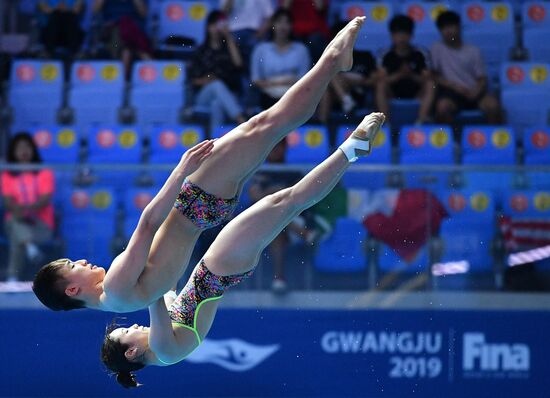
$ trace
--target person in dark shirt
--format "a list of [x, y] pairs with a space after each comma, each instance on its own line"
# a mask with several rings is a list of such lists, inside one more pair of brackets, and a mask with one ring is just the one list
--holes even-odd
[[[318, 118], [324, 124], [328, 123], [329, 116], [334, 104], [338, 103], [345, 114], [349, 114], [358, 104], [364, 102], [367, 94], [369, 90], [374, 90], [378, 75], [378, 71], [375, 58], [370, 51], [354, 51], [353, 56], [354, 62], [351, 71], [341, 73], [334, 77], [330, 84], [319, 105], [318, 112]], [[334, 28], [336, 33], [345, 24], [337, 24]]]
[[423, 124], [428, 119], [435, 95], [435, 86], [423, 53], [410, 44], [414, 30], [414, 22], [410, 17], [403, 15], [396, 15], [390, 22], [389, 27], [393, 45], [383, 56], [381, 69], [377, 86], [376, 102], [379, 110], [389, 116], [389, 98], [406, 99], [418, 98], [421, 102], [416, 124]]
[[103, 22], [101, 33], [102, 39], [105, 43], [112, 57], [121, 59], [124, 65], [126, 77], [129, 80], [132, 61], [135, 57], [141, 60], [151, 60], [153, 55], [153, 50], [150, 42], [145, 32], [145, 21], [148, 11], [148, 0], [94, 0], [92, 4], [92, 9], [93, 13], [100, 16]]
[[223, 124], [225, 116], [240, 124], [245, 121], [241, 107], [236, 98], [240, 85], [240, 73], [243, 66], [243, 62], [239, 50], [224, 18], [222, 13], [218, 11], [212, 11], [207, 18], [206, 37], [205, 41], [194, 53], [189, 66], [189, 76], [196, 92], [195, 106], [210, 107], [210, 125], [211, 133], [216, 126]]

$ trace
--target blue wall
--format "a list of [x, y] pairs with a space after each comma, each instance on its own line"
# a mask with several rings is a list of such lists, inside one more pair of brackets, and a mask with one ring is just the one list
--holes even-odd
[[[110, 321], [110, 315], [86, 310], [72, 313], [53, 313], [41, 310], [5, 310], [0, 312], [1, 337], [0, 396], [18, 397], [29, 396], [81, 397], [104, 396], [294, 396], [419, 397], [483, 397], [492, 396], [513, 397], [544, 397], [550, 387], [546, 363], [550, 355], [550, 343], [547, 336], [550, 325], [550, 312], [426, 311], [344, 311], [232, 310], [222, 308], [204, 347], [188, 360], [174, 366], [164, 368], [152, 367], [138, 372], [138, 380], [144, 384], [139, 392], [123, 390], [106, 372], [98, 359], [103, 327]], [[131, 313], [127, 323], [147, 322], [147, 312]]]

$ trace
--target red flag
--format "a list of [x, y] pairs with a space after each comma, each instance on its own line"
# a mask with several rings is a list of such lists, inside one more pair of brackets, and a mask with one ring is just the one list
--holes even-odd
[[362, 222], [373, 237], [387, 244], [401, 257], [408, 262], [412, 261], [427, 240], [429, 236], [438, 233], [442, 219], [449, 216], [446, 210], [439, 200], [428, 191], [419, 189], [400, 190], [393, 213], [389, 216], [380, 212], [369, 215]]

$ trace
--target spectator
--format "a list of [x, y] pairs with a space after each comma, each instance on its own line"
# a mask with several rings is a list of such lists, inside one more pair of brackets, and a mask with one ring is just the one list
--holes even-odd
[[66, 49], [72, 56], [79, 50], [83, 40], [84, 34], [80, 27], [80, 19], [84, 6], [83, 0], [40, 0], [38, 4], [39, 11], [45, 18], [45, 25], [42, 32], [42, 41], [45, 47], [44, 57], [49, 58], [53, 55], [56, 49], [60, 47]]
[[229, 29], [233, 35], [237, 43], [244, 61], [244, 69], [248, 71], [250, 62], [251, 51], [258, 41], [262, 40], [270, 26], [270, 19], [273, 13], [273, 6], [271, 0], [220, 0], [220, 7], [228, 17]]
[[426, 61], [423, 53], [411, 45], [411, 41], [414, 30], [414, 22], [410, 17], [403, 15], [397, 15], [390, 21], [389, 28], [392, 40], [392, 47], [383, 56], [381, 72], [378, 80], [376, 100], [379, 111], [389, 116], [389, 98], [408, 99], [417, 98], [421, 101], [416, 123], [420, 124], [425, 123], [429, 116], [435, 95], [435, 86], [430, 72], [427, 68]]
[[243, 63], [239, 50], [230, 32], [222, 13], [218, 11], [212, 11], [207, 18], [206, 35], [205, 41], [194, 53], [189, 66], [189, 76], [193, 85], [197, 92], [195, 102], [197, 106], [210, 107], [210, 128], [211, 132], [224, 121], [226, 115], [239, 124], [245, 121], [242, 109], [236, 98], [236, 93], [240, 90], [241, 79], [240, 74]]
[[[41, 254], [37, 244], [45, 242], [52, 238], [54, 227], [54, 213], [52, 200], [55, 184], [53, 171], [46, 169], [27, 171], [6, 171], [2, 172], [1, 189], [2, 195], [6, 210], [5, 221], [5, 228], [9, 241], [9, 255], [7, 275], [8, 281], [16, 281], [22, 276], [24, 268], [28, 260], [37, 262], [40, 258]], [[25, 165], [42, 163], [36, 146], [31, 136], [26, 133], [19, 133], [10, 140], [7, 156], [7, 162], [11, 164]]]
[[500, 105], [496, 97], [487, 91], [487, 78], [484, 64], [479, 48], [463, 43], [461, 35], [461, 21], [459, 15], [451, 11], [447, 11], [440, 14], [436, 22], [443, 40], [434, 44], [430, 50], [433, 70], [438, 88], [435, 110], [436, 114], [436, 120], [441, 123], [452, 124], [456, 113], [461, 110], [480, 109], [486, 116], [488, 123], [493, 124], [501, 124], [501, 112]]
[[328, 18], [329, 0], [280, 0], [281, 7], [289, 10], [293, 21], [293, 32], [296, 38], [303, 41], [309, 49], [312, 59], [316, 62], [321, 55], [327, 43], [330, 36], [330, 30], [328, 24]]
[[131, 65], [133, 58], [137, 56], [141, 60], [152, 60], [152, 49], [148, 38], [145, 32], [145, 22], [148, 10], [147, 4], [146, 0], [94, 0], [92, 9], [94, 14], [99, 14], [104, 24], [102, 30], [101, 35], [103, 40], [107, 45], [113, 59], [121, 58], [123, 62], [127, 79], [130, 75]]
[[264, 110], [275, 104], [292, 85], [307, 73], [311, 65], [308, 50], [303, 44], [292, 40], [291, 33], [292, 19], [289, 12], [283, 9], [279, 9], [272, 15], [272, 36], [271, 40], [256, 46], [253, 52], [251, 66], [251, 79], [253, 83], [260, 91], [260, 105]]
[[[357, 103], [363, 103], [369, 91], [374, 89], [377, 80], [378, 72], [375, 59], [371, 52], [367, 51], [353, 51], [353, 66], [351, 70], [347, 72], [343, 72], [334, 77], [330, 84], [321, 101], [318, 110], [318, 116], [320, 121], [325, 124], [328, 123], [331, 110], [336, 102], [340, 105], [341, 109], [345, 114], [349, 114], [357, 105]], [[340, 23], [333, 28], [337, 33], [346, 23]]]

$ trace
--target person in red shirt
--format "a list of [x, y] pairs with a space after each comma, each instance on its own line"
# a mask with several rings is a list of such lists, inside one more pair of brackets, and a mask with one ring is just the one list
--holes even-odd
[[293, 22], [293, 32], [295, 37], [302, 41], [309, 48], [312, 60], [317, 62], [330, 38], [331, 33], [328, 23], [328, 18], [329, 0], [280, 0], [280, 7], [289, 10], [291, 14]]
[[[37, 260], [40, 254], [37, 244], [45, 242], [52, 238], [54, 229], [54, 211], [52, 203], [52, 197], [55, 187], [55, 179], [52, 171], [47, 168], [27, 171], [18, 171], [10, 170], [2, 172], [1, 181], [1, 191], [6, 210], [5, 219], [5, 228], [9, 241], [9, 256], [7, 274], [8, 281], [17, 281], [22, 275], [23, 270], [29, 260]], [[21, 165], [40, 164], [41, 160], [38, 150], [31, 136], [27, 133], [19, 133], [12, 138], [9, 144], [7, 156], [7, 163]]]

